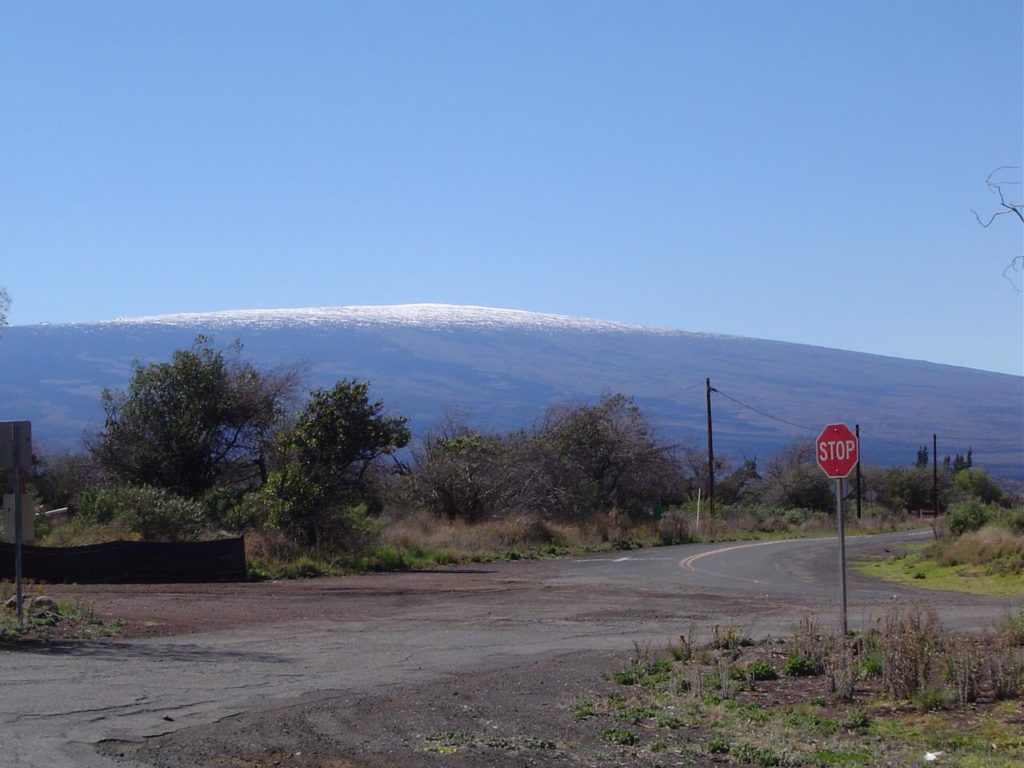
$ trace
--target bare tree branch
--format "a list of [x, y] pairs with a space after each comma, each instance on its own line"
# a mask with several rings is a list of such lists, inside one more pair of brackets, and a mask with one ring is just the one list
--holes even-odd
[[[991, 226], [997, 218], [1007, 215], [1014, 216], [1024, 225], [1024, 204], [1010, 200], [1006, 197], [1004, 186], [1015, 185], [1020, 183], [996, 179], [996, 175], [1002, 170], [1020, 170], [1015, 166], [1006, 165], [995, 169], [988, 176], [985, 182], [990, 191], [998, 197], [1001, 210], [996, 211], [989, 216], [987, 220], [983, 220], [976, 210], [971, 210], [980, 226], [987, 228]], [[1024, 271], [1024, 253], [1014, 256], [1003, 271], [1004, 278], [1020, 293], [1020, 289], [1008, 273]]]
[[0, 286], [0, 329], [7, 325], [7, 314], [10, 308], [11, 302], [10, 296], [4, 287]]

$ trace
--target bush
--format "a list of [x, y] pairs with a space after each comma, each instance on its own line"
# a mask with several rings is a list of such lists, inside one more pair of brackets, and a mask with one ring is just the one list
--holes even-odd
[[174, 540], [195, 540], [204, 529], [204, 510], [201, 504], [174, 495], [166, 491], [148, 486], [136, 487], [127, 486], [110, 489], [91, 489], [83, 493], [81, 499], [80, 514], [95, 523], [102, 524], [118, 521], [142, 539], [148, 541]]
[[999, 572], [1014, 573], [1024, 571], [1024, 535], [1016, 534], [993, 525], [988, 525], [978, 530], [965, 533], [958, 538], [947, 542], [940, 543], [938, 559], [941, 564], [949, 566], [965, 564], [977, 566], [986, 566], [989, 572]]
[[1001, 488], [994, 482], [984, 470], [976, 468], [967, 468], [955, 474], [954, 485], [957, 491], [966, 496], [986, 504], [999, 503], [1004, 500], [1005, 495]]
[[990, 511], [986, 505], [980, 501], [972, 498], [967, 501], [953, 505], [949, 510], [947, 517], [947, 526], [951, 535], [959, 536], [966, 532], [978, 530], [989, 520]]
[[771, 664], [767, 661], [763, 660], [759, 660], [751, 663], [747, 666], [747, 673], [753, 680], [757, 681], [776, 680], [778, 676]]
[[1007, 509], [1001, 509], [995, 516], [992, 522], [997, 525], [1015, 534], [1024, 535], [1024, 507], [1019, 506]]
[[[896, 699], [908, 699], [918, 694], [926, 694], [934, 688], [934, 678], [936, 674], [942, 649], [941, 633], [936, 614], [932, 611], [923, 612], [914, 607], [904, 611], [894, 610], [885, 617], [879, 638], [883, 659], [883, 687], [889, 695]], [[923, 706], [928, 702], [921, 702]]]
[[783, 671], [786, 676], [813, 676], [819, 671], [813, 661], [806, 656], [793, 652], [788, 655], [784, 665]]

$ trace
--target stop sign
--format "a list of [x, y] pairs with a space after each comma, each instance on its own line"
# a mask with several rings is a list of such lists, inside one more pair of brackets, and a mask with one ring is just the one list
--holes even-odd
[[859, 461], [859, 448], [857, 438], [847, 425], [840, 423], [826, 425], [816, 440], [815, 445], [817, 462], [828, 477], [837, 479], [847, 477]]

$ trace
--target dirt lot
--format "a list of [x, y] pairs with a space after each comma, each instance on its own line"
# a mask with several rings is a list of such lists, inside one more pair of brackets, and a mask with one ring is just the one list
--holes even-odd
[[[93, 606], [98, 616], [125, 619], [126, 638], [46, 647], [25, 646], [0, 652], [0, 669], [8, 678], [13, 704], [0, 713], [0, 746], [14, 756], [14, 765], [64, 766], [375, 766], [682, 765], [739, 764], [725, 755], [686, 757], [681, 752], [657, 755], [604, 737], [609, 722], [576, 716], [582, 698], [614, 694], [615, 685], [603, 677], [639, 649], [661, 650], [685, 631], [708, 637], [715, 626], [735, 625], [751, 637], [783, 636], [806, 616], [835, 621], [834, 542], [814, 541], [748, 545], [675, 547], [606, 557], [498, 564], [475, 569], [258, 584], [72, 586], [57, 588], [57, 597]], [[851, 573], [851, 627], [861, 627], [895, 604], [931, 604], [946, 621], [971, 627], [993, 622], [1008, 602], [889, 587]], [[903, 534], [850, 543], [854, 554], [882, 553], [908, 539]]]

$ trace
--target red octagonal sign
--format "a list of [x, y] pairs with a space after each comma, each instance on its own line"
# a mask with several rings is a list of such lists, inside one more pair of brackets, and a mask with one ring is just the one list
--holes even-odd
[[859, 447], [857, 438], [847, 425], [841, 423], [827, 425], [818, 437], [815, 444], [817, 462], [828, 477], [838, 479], [847, 477], [856, 465], [859, 459]]

